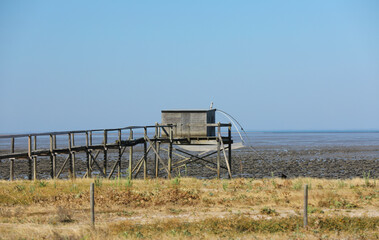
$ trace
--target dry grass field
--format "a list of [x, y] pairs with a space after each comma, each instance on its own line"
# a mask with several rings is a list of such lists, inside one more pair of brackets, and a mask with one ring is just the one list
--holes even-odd
[[[269, 178], [263, 179], [204, 180], [178, 177], [170, 180], [163, 179], [137, 180], [130, 181], [126, 179], [109, 180], [95, 179], [57, 180], [0, 182], [0, 239], [155, 239], [321, 239], [379, 239], [379, 190], [377, 181], [368, 177], [348, 180], [330, 180], [306, 178], [286, 179]], [[302, 228], [303, 191], [304, 183], [309, 185], [309, 225], [307, 229]], [[96, 222], [94, 229], [90, 223], [89, 189], [91, 182], [95, 182]]]

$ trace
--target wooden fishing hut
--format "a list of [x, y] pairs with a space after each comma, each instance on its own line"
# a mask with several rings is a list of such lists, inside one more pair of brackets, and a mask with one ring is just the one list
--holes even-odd
[[[181, 154], [175, 154], [181, 158], [181, 160], [175, 162], [173, 167], [169, 168], [179, 168], [193, 162], [198, 162], [209, 169], [214, 170], [217, 174], [217, 178], [219, 178], [221, 168], [227, 170], [230, 179], [232, 176], [231, 172], [232, 158], [232, 148], [231, 125], [230, 123], [224, 124], [215, 122], [216, 118], [216, 109], [207, 109], [209, 110], [200, 109], [188, 110], [180, 109], [178, 110], [162, 110], [162, 125], [173, 125], [172, 131], [170, 134], [165, 127], [162, 127], [162, 131], [161, 138], [168, 138], [172, 139], [169, 149], [171, 148]], [[227, 127], [227, 136], [222, 136], [221, 127]], [[221, 166], [221, 153], [222, 151], [225, 162], [225, 166]], [[208, 158], [217, 153], [216, 162], [206, 158]], [[167, 166], [171, 166], [170, 161]]]
[[[155, 177], [171, 177], [173, 170], [178, 169], [196, 162], [209, 169], [215, 171], [218, 179], [222, 168], [227, 171], [229, 177], [232, 177], [231, 171], [232, 149], [231, 124], [215, 123], [215, 109], [208, 110], [162, 110], [162, 123], [148, 126], [134, 126], [111, 129], [99, 129], [40, 133], [7, 135], [0, 135], [0, 142], [8, 149], [0, 149], [0, 160], [9, 159], [9, 180], [17, 178], [15, 172], [21, 173], [15, 166], [15, 161], [27, 160], [27, 178], [36, 180], [40, 169], [38, 165], [42, 160], [50, 166], [49, 175], [53, 178], [64, 178], [63, 173], [67, 171], [67, 177], [75, 178], [81, 174], [81, 177], [91, 177], [95, 174], [100, 177], [112, 178], [117, 171], [116, 177], [121, 177], [123, 172], [129, 179], [137, 177], [141, 171], [145, 179], [152, 176], [148, 176], [148, 167], [155, 170]], [[142, 155], [135, 159], [136, 153], [135, 148], [143, 145]], [[85, 167], [84, 172], [78, 171], [78, 161], [84, 162]], [[108, 160], [111, 153], [117, 159], [111, 164]], [[152, 152], [154, 165], [147, 158]], [[223, 136], [222, 128], [227, 128], [227, 135]], [[209, 159], [213, 154], [217, 154], [216, 159]], [[124, 172], [121, 163], [126, 160]], [[220, 164], [223, 157], [225, 164]], [[60, 144], [57, 144], [57, 139], [60, 139]], [[92, 138], [96, 135], [97, 141]], [[128, 152], [128, 157], [123, 156]], [[166, 151], [167, 155], [161, 152]]]

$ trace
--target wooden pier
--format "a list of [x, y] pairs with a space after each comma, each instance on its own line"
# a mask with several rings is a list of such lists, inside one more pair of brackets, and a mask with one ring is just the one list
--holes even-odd
[[[49, 161], [51, 179], [62, 178], [62, 173], [68, 169], [68, 178], [76, 179], [77, 172], [76, 166], [77, 162], [76, 155], [85, 154], [86, 173], [82, 176], [91, 178], [94, 171], [101, 177], [105, 178], [120, 177], [122, 171], [121, 166], [122, 156], [128, 152], [128, 166], [125, 170], [129, 179], [136, 177], [142, 170], [144, 179], [151, 177], [171, 177], [173, 170], [197, 162], [214, 171], [219, 179], [221, 171], [225, 170], [231, 179], [232, 149], [231, 124], [211, 123], [203, 126], [217, 128], [216, 136], [196, 137], [178, 137], [174, 135], [176, 124], [157, 124], [150, 126], [134, 126], [122, 128], [55, 132], [9, 135], [0, 135], [0, 141], [9, 143], [10, 147], [6, 149], [0, 149], [0, 160], [9, 158], [9, 180], [15, 180], [15, 161], [27, 159], [28, 171], [27, 179], [34, 180], [38, 179], [38, 158], [43, 157]], [[217, 146], [217, 150], [199, 154], [179, 149], [184, 145], [210, 145]], [[108, 154], [109, 150], [117, 151], [118, 159], [108, 170]], [[149, 153], [154, 155], [154, 175], [148, 176], [147, 170]], [[133, 160], [135, 147], [143, 145], [143, 155]], [[61, 138], [65, 137], [66, 146], [57, 146], [57, 137]], [[102, 143], [94, 143], [93, 138], [94, 134], [102, 136]], [[57, 169], [58, 156], [64, 156], [64, 160]], [[216, 163], [206, 158], [217, 153]], [[16, 145], [16, 140], [22, 139], [27, 144]], [[222, 127], [227, 128], [227, 136], [222, 136]], [[49, 144], [39, 144], [40, 139], [48, 140]], [[110, 134], [114, 137], [113, 141], [109, 141]], [[221, 165], [222, 157], [226, 161]], [[99, 159], [100, 153], [104, 158]]]

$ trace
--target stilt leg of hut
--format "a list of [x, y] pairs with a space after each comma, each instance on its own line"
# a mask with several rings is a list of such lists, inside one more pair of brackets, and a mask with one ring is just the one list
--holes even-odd
[[[230, 180], [232, 177], [231, 170], [229, 160], [226, 154], [225, 150], [225, 146], [223, 142], [223, 140], [220, 134], [219, 139], [220, 144], [221, 142], [221, 146], [223, 153], [224, 157], [228, 172]], [[230, 154], [230, 151], [229, 152]]]
[[168, 153], [168, 176], [169, 180], [171, 178], [172, 166], [172, 158], [173, 142], [173, 130], [171, 126], [170, 129], [170, 134], [169, 138], [170, 137]]
[[[232, 171], [232, 143], [231, 130], [231, 126], [229, 126], [228, 129], [228, 159], [230, 171]], [[231, 176], [230, 177], [231, 179]]]

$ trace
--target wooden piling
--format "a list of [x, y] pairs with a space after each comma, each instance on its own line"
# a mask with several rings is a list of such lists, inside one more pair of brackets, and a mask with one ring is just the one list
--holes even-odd
[[[56, 156], [55, 152], [53, 152], [53, 174], [55, 180], [56, 177]], [[53, 135], [53, 151], [55, 151], [55, 150], [57, 147], [56, 135]]]
[[12, 181], [14, 180], [14, 158], [11, 158], [10, 161], [10, 179], [9, 177], [10, 181]]
[[86, 152], [86, 166], [87, 174], [87, 178], [90, 178], [91, 176], [90, 170], [90, 166], [89, 157], [90, 157], [89, 150], [89, 136], [88, 131], [85, 132], [85, 136]]
[[[33, 156], [33, 180], [37, 180], [37, 156]], [[36, 151], [37, 149], [37, 136], [34, 136], [34, 143], [33, 150]]]
[[[10, 181], [13, 181], [14, 179], [14, 158], [11, 158], [10, 161]], [[11, 153], [14, 153], [15, 147], [15, 141], [14, 137], [12, 138], [11, 139]]]
[[102, 151], [104, 151], [104, 155], [103, 170], [104, 175], [107, 176], [107, 145], [106, 147], [107, 143], [107, 140], [108, 134], [107, 130], [104, 130], [103, 145], [104, 150]]
[[220, 177], [220, 152], [221, 138], [220, 140], [221, 134], [220, 130], [221, 126], [220, 128], [220, 123], [218, 123], [217, 132], [217, 179], [221, 178]]
[[[75, 151], [72, 151], [72, 176], [74, 180], [76, 177], [76, 169], [75, 165], [76, 161], [76, 155]], [[71, 133], [72, 139], [72, 143], [71, 141], [72, 147], [75, 147], [75, 134], [73, 133]]]
[[172, 164], [172, 158], [173, 142], [173, 127], [171, 124], [169, 131], [169, 139], [168, 160], [168, 176], [169, 180], [171, 178]]
[[[132, 178], [132, 168], [133, 152], [133, 146], [130, 146], [129, 149], [129, 154], [128, 171], [128, 175], [129, 175], [128, 177], [130, 181]], [[133, 138], [133, 131], [134, 130], [130, 129], [129, 140], [132, 140]]]
[[53, 180], [55, 178], [54, 171], [53, 157], [54, 153], [53, 146], [53, 136], [51, 133], [49, 136], [50, 143], [49, 147], [50, 153], [50, 158], [51, 170], [50, 175]]
[[68, 133], [68, 141], [69, 157], [69, 177], [72, 178], [73, 174], [72, 169], [73, 165], [72, 167], [72, 145], [71, 141], [72, 141], [71, 137], [71, 133]]
[[[93, 155], [89, 154], [89, 149], [87, 152], [89, 155], [88, 162], [89, 162], [88, 171], [88, 177], [91, 178], [92, 176], [92, 164], [93, 158], [92, 160], [92, 156]], [[89, 145], [92, 146], [92, 131], [89, 131]]]
[[121, 167], [122, 151], [121, 141], [122, 139], [122, 133], [120, 128], [118, 131], [118, 157], [117, 172], [118, 170], [117, 175], [119, 179], [121, 176]]
[[144, 127], [144, 138], [145, 140], [143, 144], [144, 144], [144, 157], [143, 159], [144, 163], [143, 161], [144, 173], [144, 178], [146, 181], [147, 177], [147, 129], [148, 128]]
[[31, 180], [32, 180], [32, 139], [30, 134], [28, 137], [28, 168], [29, 170], [28, 175], [28, 179]]
[[157, 122], [155, 125], [155, 146], [157, 153], [155, 155], [155, 177], [158, 178], [159, 170], [159, 157], [160, 145], [159, 140], [156, 140], [160, 138], [159, 130], [159, 126]]

